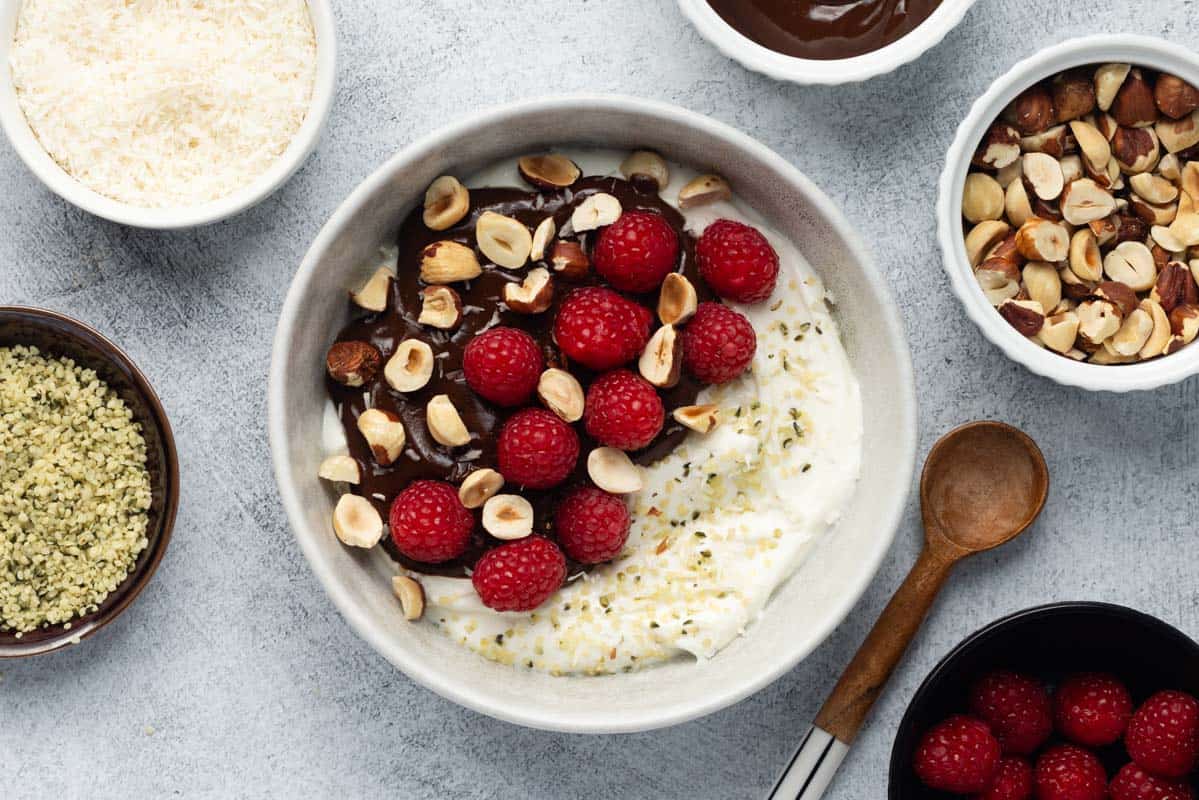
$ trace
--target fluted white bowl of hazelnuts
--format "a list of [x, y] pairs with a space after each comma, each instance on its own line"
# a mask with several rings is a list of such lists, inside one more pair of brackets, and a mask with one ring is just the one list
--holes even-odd
[[1012, 67], [972, 106], [949, 151], [939, 187], [938, 220], [944, 267], [970, 318], [990, 341], [1031, 371], [1066, 385], [1104, 391], [1146, 390], [1175, 383], [1199, 372], [1199, 230], [1199, 88], [1199, 57], [1189, 50], [1155, 38], [1127, 35], [1103, 35], [1072, 40], [1046, 49]]

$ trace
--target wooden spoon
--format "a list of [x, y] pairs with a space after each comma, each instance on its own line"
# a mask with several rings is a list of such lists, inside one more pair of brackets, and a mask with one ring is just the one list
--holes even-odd
[[1026, 434], [1006, 424], [986, 421], [967, 424], [946, 434], [934, 445], [925, 463], [920, 487], [925, 543], [921, 555], [841, 677], [800, 746], [770, 794], [770, 800], [816, 800], [823, 795], [873, 705], [918, 630], [953, 566], [964, 557], [1002, 545], [1025, 531], [1038, 516], [1046, 500], [1049, 480], [1047, 467], [1039, 448]]

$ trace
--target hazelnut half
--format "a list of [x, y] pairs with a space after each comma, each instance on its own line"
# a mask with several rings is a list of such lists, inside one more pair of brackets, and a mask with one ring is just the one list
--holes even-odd
[[638, 367], [641, 374], [650, 384], [658, 388], [671, 388], [677, 385], [681, 376], [682, 356], [682, 349], [677, 332], [673, 325], [664, 325], [653, 334], [639, 358]]
[[649, 151], [642, 150], [632, 152], [623, 162], [620, 167], [620, 171], [627, 180], [632, 180], [639, 175], [648, 177], [654, 180], [660, 191], [665, 189], [669, 183], [669, 169], [665, 160], [659, 154]]
[[349, 455], [333, 455], [324, 459], [318, 468], [318, 477], [331, 482], [346, 483], [356, 485], [360, 483], [361, 477], [358, 462]]
[[979, 172], [975, 172], [968, 175], [963, 189], [962, 214], [970, 223], [977, 223], [986, 220], [997, 220], [1001, 218], [1004, 210], [1005, 194], [998, 181], [989, 175]]
[[1141, 302], [1140, 308], [1150, 315], [1154, 325], [1153, 331], [1138, 355], [1142, 359], [1154, 358], [1163, 354], [1172, 336], [1172, 331], [1167, 313], [1158, 302], [1150, 298]]
[[1056, 352], [1064, 354], [1071, 350], [1076, 340], [1079, 324], [1078, 315], [1073, 311], [1066, 311], [1046, 317], [1044, 323], [1037, 335], [1038, 340], [1046, 347]]
[[714, 404], [697, 405], [687, 406], [677, 408], [672, 411], [672, 418], [681, 425], [699, 433], [706, 434], [716, 428], [719, 423], [719, 406]]
[[1007, 300], [999, 306], [999, 314], [1022, 335], [1026, 337], [1035, 337], [1041, 330], [1045, 321], [1045, 313], [1040, 304], [1033, 301]]
[[579, 180], [582, 175], [581, 169], [569, 158], [556, 154], [522, 156], [518, 161], [518, 171], [527, 182], [540, 189], [552, 189], [569, 187]]
[[578, 242], [560, 240], [555, 243], [551, 253], [550, 262], [554, 271], [565, 278], [575, 280], [585, 277], [590, 271], [590, 260]]
[[454, 329], [462, 319], [463, 305], [460, 297], [456, 291], [449, 286], [439, 285], [426, 286], [422, 293], [422, 305], [418, 323], [444, 330]]
[[1115, 97], [1110, 108], [1110, 113], [1120, 126], [1138, 128], [1153, 125], [1157, 120], [1159, 115], [1153, 91], [1139, 68], [1132, 68]]
[[619, 200], [610, 194], [600, 192], [593, 194], [584, 199], [574, 210], [571, 217], [571, 224], [574, 232], [585, 232], [612, 224], [621, 216], [623, 210]]
[[1076, 120], [1069, 124], [1088, 167], [1091, 172], [1104, 172], [1111, 159], [1111, 148], [1109, 140], [1095, 127], [1085, 120]]
[[427, 284], [443, 284], [471, 280], [479, 276], [482, 270], [474, 251], [470, 248], [457, 242], [445, 240], [430, 244], [422, 252], [420, 271], [420, 279]]
[[1021, 154], [1020, 132], [1010, 125], [997, 122], [990, 127], [980, 143], [971, 161], [977, 166], [994, 169], [1001, 169], [1009, 166], [1018, 161]]
[[1114, 63], [1100, 66], [1096, 71], [1094, 78], [1096, 90], [1096, 103], [1099, 109], [1105, 112], [1110, 110], [1118, 92], [1131, 71], [1131, 64]]
[[533, 248], [532, 234], [524, 224], [513, 218], [490, 211], [480, 214], [475, 230], [477, 242], [480, 250], [486, 257], [499, 266], [509, 269], [519, 269], [527, 263]]
[[1047, 201], [1053, 200], [1060, 196], [1064, 187], [1064, 177], [1058, 160], [1054, 157], [1045, 153], [1032, 152], [1025, 155], [1023, 159], [1024, 175], [1038, 197]]
[[380, 312], [386, 309], [391, 282], [395, 276], [391, 269], [384, 267], [379, 267], [369, 280], [356, 292], [351, 292], [351, 300], [360, 307], [373, 312]]
[[679, 208], [688, 209], [717, 202], [730, 200], [732, 196], [731, 187], [722, 177], [712, 174], [699, 176], [688, 182], [679, 192], [678, 200]]
[[456, 408], [446, 393], [431, 398], [426, 407], [426, 423], [429, 431], [436, 442], [447, 447], [459, 447], [468, 444], [471, 440], [471, 435]]
[[664, 325], [676, 325], [684, 323], [692, 317], [697, 309], [698, 300], [695, 288], [689, 280], [682, 273], [672, 272], [667, 275], [661, 287], [657, 309], [659, 318]]
[[384, 367], [384, 379], [393, 390], [401, 392], [414, 392], [427, 385], [432, 375], [435, 359], [430, 346], [425, 342], [415, 339], [406, 339], [400, 343], [395, 352]]
[[471, 472], [463, 481], [459, 488], [459, 499], [466, 508], [473, 509], [482, 507], [486, 501], [497, 494], [504, 484], [504, 480], [501, 474], [494, 469], [484, 468]]
[[1079, 226], [1110, 216], [1116, 209], [1116, 201], [1112, 195], [1089, 178], [1083, 178], [1068, 184], [1063, 190], [1060, 207], [1064, 220], [1072, 225]]
[[392, 412], [374, 408], [363, 410], [359, 416], [356, 425], [370, 447], [377, 463], [383, 466], [388, 466], [395, 462], [401, 454], [406, 442], [406, 433], [400, 418]]
[[550, 368], [543, 372], [538, 380], [537, 393], [542, 402], [549, 410], [568, 423], [576, 422], [583, 416], [585, 405], [585, 395], [579, 382], [570, 372], [557, 368]]
[[557, 229], [553, 216], [546, 216], [533, 231], [530, 258], [533, 262], [544, 260], [550, 243], [556, 235]]
[[1072, 238], [1069, 253], [1069, 269], [1078, 278], [1084, 281], [1096, 282], [1102, 279], [1102, 256], [1097, 240], [1093, 232], [1088, 228], [1082, 228], [1075, 232]]
[[1159, 140], [1153, 129], [1141, 128], [1119, 127], [1112, 141], [1113, 154], [1119, 166], [1125, 173], [1132, 174], [1151, 171], [1157, 166], [1160, 156]]
[[373, 547], [381, 540], [383, 533], [383, 520], [370, 501], [363, 497], [348, 493], [341, 496], [334, 509], [332, 522], [335, 534], [342, 543], [348, 546], [368, 549]]
[[360, 387], [374, 379], [382, 361], [381, 353], [377, 348], [365, 341], [346, 341], [336, 343], [330, 347], [326, 359], [327, 371], [331, 378], [337, 382], [350, 387]]
[[1052, 264], [1036, 261], [1026, 263], [1023, 272], [1024, 285], [1031, 300], [1040, 304], [1043, 310], [1051, 310], [1056, 308], [1062, 299], [1062, 283], [1057, 270]]
[[423, 588], [419, 582], [405, 575], [397, 575], [392, 578], [392, 586], [393, 592], [400, 604], [403, 616], [408, 621], [418, 621], [423, 615], [426, 603]]
[[1174, 75], [1162, 72], [1158, 77], [1154, 89], [1154, 96], [1158, 109], [1166, 116], [1175, 120], [1183, 118], [1199, 108], [1199, 89]]
[[1137, 356], [1145, 345], [1153, 331], [1154, 326], [1152, 318], [1146, 311], [1137, 308], [1125, 318], [1120, 328], [1110, 341], [1110, 346], [1118, 356]]
[[469, 211], [469, 192], [456, 178], [447, 175], [439, 177], [428, 187], [424, 199], [423, 221], [428, 228], [437, 231], [447, 230], [462, 220]]
[[1104, 261], [1104, 271], [1111, 279], [1125, 284], [1134, 291], [1148, 291], [1153, 287], [1157, 277], [1155, 260], [1152, 253], [1146, 245], [1138, 241], [1127, 241], [1120, 244], [1107, 254]]
[[521, 284], [509, 283], [504, 286], [503, 297], [505, 304], [514, 312], [526, 314], [539, 314], [547, 310], [552, 303], [554, 294], [553, 281], [547, 269], [538, 267], [528, 272]]
[[1089, 76], [1078, 73], [1065, 73], [1055, 78], [1052, 84], [1053, 103], [1057, 121], [1063, 123], [1078, 119], [1092, 113], [1096, 106], [1096, 92], [1094, 82]]
[[511, 541], [525, 538], [531, 535], [534, 521], [534, 511], [529, 501], [519, 495], [507, 494], [498, 494], [486, 500], [483, 507], [482, 520], [484, 529], [492, 536], [500, 540]]
[[988, 220], [975, 225], [966, 236], [965, 244], [968, 257], [972, 267], [977, 267], [982, 261], [985, 255], [1009, 233], [1010, 227], [1007, 223], [999, 220]]
[[1163, 119], [1155, 126], [1155, 130], [1163, 147], [1170, 153], [1180, 153], [1199, 145], [1199, 109], [1179, 120], [1173, 120]]
[[1098, 346], [1118, 331], [1122, 322], [1122, 315], [1114, 303], [1101, 299], [1086, 300], [1079, 305], [1076, 311], [1079, 319], [1079, 338], [1088, 345]]
[[639, 491], [643, 488], [643, 478], [641, 469], [633, 463], [626, 452], [610, 447], [600, 447], [591, 451], [587, 460], [588, 473], [593, 482], [601, 489], [612, 494], [627, 494]]
[[1170, 203], [1177, 199], [1179, 192], [1178, 188], [1170, 181], [1163, 177], [1149, 173], [1141, 173], [1131, 177], [1128, 183], [1135, 193], [1148, 203], [1159, 205]]
[[1068, 257], [1069, 243], [1069, 233], [1065, 227], [1057, 223], [1034, 217], [1021, 226], [1017, 233], [1016, 243], [1021, 254], [1030, 260], [1057, 262], [1063, 261]]

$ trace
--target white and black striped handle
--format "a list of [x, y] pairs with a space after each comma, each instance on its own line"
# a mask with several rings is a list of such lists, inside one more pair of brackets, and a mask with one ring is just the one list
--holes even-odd
[[848, 752], [848, 746], [838, 740], [831, 734], [818, 727], [812, 726], [770, 793], [768, 800], [817, 800], [822, 797]]

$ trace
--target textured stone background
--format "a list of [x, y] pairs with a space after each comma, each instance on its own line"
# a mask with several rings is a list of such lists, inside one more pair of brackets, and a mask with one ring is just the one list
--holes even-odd
[[783, 85], [743, 70], [701, 41], [670, 1], [339, 0], [340, 90], [327, 135], [305, 169], [275, 197], [236, 221], [175, 235], [137, 232], [92, 218], [50, 195], [0, 142], [0, 301], [48, 306], [83, 318], [126, 347], [159, 389], [177, 429], [185, 488], [174, 543], [152, 585], [121, 620], [81, 647], [28, 662], [0, 664], [0, 794], [6, 797], [495, 797], [755, 798], [764, 793], [867, 628], [913, 560], [919, 538], [914, 504], [872, 589], [837, 633], [797, 670], [737, 707], [670, 730], [620, 737], [565, 736], [520, 729], [465, 711], [416, 686], [353, 635], [326, 598], [292, 540], [273, 484], [265, 431], [265, 388], [269, 345], [284, 292], [312, 237], [342, 198], [378, 163], [419, 135], [483, 106], [543, 93], [579, 90], [624, 92], [674, 102], [733, 124], [781, 152], [825, 188], [860, 228], [903, 306], [919, 382], [921, 448], [956, 423], [991, 416], [1023, 426], [1043, 444], [1055, 481], [1051, 503], [1032, 536], [960, 569], [894, 680], [830, 795], [839, 800], [882, 797], [890, 745], [900, 714], [924, 674], [957, 640], [999, 615], [1048, 600], [1101, 598], [1142, 608], [1199, 635], [1193, 551], [1199, 448], [1196, 381], [1134, 397], [1102, 396], [1059, 387], [1012, 364], [981, 337], [949, 292], [935, 247], [933, 205], [943, 155], [968, 104], [1013, 62], [1073, 35], [1104, 31], [1155, 34], [1192, 47], [1199, 41], [1199, 3], [1189, 0], [1067, 2], [982, 0], [947, 41], [917, 63], [863, 85], [819, 89]]

